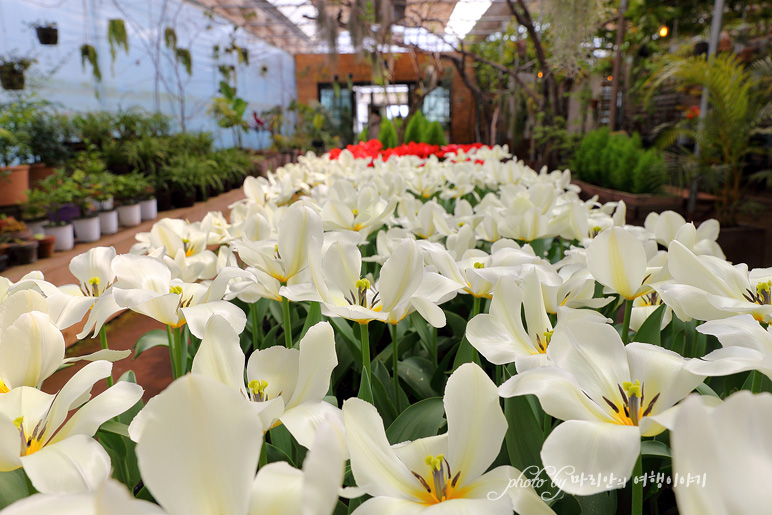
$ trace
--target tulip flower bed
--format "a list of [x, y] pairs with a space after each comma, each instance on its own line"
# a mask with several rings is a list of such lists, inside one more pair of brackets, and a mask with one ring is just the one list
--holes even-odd
[[[635, 513], [676, 508], [683, 513], [763, 513], [769, 504], [768, 474], [772, 468], [769, 425], [772, 418], [771, 367], [772, 271], [727, 264], [716, 241], [720, 229], [714, 220], [695, 227], [673, 212], [650, 215], [643, 227], [625, 225], [625, 205], [580, 201], [569, 171], [536, 172], [511, 157], [504, 148], [483, 146], [401, 149], [386, 155], [372, 144], [317, 157], [310, 154], [264, 178], [248, 178], [244, 185], [246, 199], [232, 206], [229, 218], [211, 212], [199, 223], [162, 219], [125, 256], [100, 246], [71, 260], [75, 284], [56, 288], [36, 272], [15, 283], [0, 281], [0, 504], [10, 513], [336, 514]], [[132, 372], [113, 381], [111, 364], [129, 353], [111, 350], [104, 326], [111, 314], [128, 309], [167, 325], [141, 337], [134, 347], [134, 358], [154, 347], [169, 348], [171, 385], [144, 405]], [[100, 334], [103, 351], [66, 360], [61, 330], [86, 319], [80, 338]], [[88, 361], [55, 396], [38, 389], [56, 370], [78, 360]], [[91, 387], [105, 379], [109, 388], [91, 399]]]

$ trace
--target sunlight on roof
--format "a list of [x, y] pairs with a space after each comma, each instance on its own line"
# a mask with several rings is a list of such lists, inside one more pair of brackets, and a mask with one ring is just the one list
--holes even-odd
[[456, 4], [449, 19], [445, 30], [447, 34], [455, 36], [459, 39], [463, 39], [472, 29], [478, 21], [493, 3], [491, 0], [459, 0]]

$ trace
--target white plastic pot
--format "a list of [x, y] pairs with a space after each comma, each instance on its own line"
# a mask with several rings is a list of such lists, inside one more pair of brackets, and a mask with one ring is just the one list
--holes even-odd
[[143, 221], [152, 220], [156, 220], [158, 212], [157, 205], [157, 200], [154, 198], [146, 200], [142, 201], [139, 203], [141, 210], [141, 218]]
[[97, 217], [92, 217], [90, 218], [82, 218], [73, 220], [73, 223], [75, 234], [79, 243], [89, 243], [98, 241], [101, 237], [100, 219]]
[[25, 223], [28, 229], [33, 235], [37, 234], [44, 233], [44, 229], [48, 221], [44, 219], [45, 220], [31, 221], [26, 221]]
[[120, 225], [126, 227], [133, 227], [139, 225], [142, 221], [140, 204], [134, 204], [132, 205], [122, 205], [117, 208], [118, 216]]
[[110, 211], [104, 211], [99, 213], [100, 228], [103, 235], [110, 235], [114, 234], [118, 231], [119, 225], [118, 214], [114, 209]]
[[71, 250], [74, 246], [74, 231], [72, 223], [62, 226], [47, 226], [44, 230], [46, 235], [52, 235], [56, 238], [54, 246], [54, 251], [64, 251]]
[[103, 211], [110, 211], [114, 209], [114, 201], [111, 197], [110, 199], [99, 202], [99, 209]]

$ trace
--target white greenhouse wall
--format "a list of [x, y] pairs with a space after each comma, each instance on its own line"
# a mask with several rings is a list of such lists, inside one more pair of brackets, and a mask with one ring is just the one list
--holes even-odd
[[[62, 112], [127, 109], [137, 106], [150, 111], [157, 109], [172, 116], [179, 128], [181, 120], [180, 98], [184, 98], [185, 127], [190, 131], [211, 131], [217, 135], [218, 144], [228, 146], [233, 143], [232, 131], [220, 129], [206, 110], [211, 98], [217, 95], [222, 76], [217, 68], [221, 64], [237, 64], [236, 56], [221, 53], [219, 60], [214, 59], [213, 48], [216, 44], [222, 49], [229, 45], [233, 25], [218, 17], [211, 18], [194, 3], [177, 0], [1, 0], [0, 5], [0, 56], [30, 57], [38, 61], [27, 71], [25, 95], [33, 93], [38, 97], [57, 104]], [[235, 36], [236, 44], [249, 50], [249, 65], [237, 65], [237, 94], [249, 102], [246, 117], [251, 118], [252, 111], [260, 112], [278, 105], [287, 106], [296, 96], [294, 61], [292, 55], [239, 29]], [[192, 58], [192, 76], [188, 77], [182, 66], [178, 67], [164, 45], [163, 34], [166, 27], [175, 28], [179, 48], [189, 48]], [[128, 55], [119, 47], [113, 64], [107, 37], [108, 20], [116, 18], [124, 19], [129, 41]], [[56, 21], [59, 31], [59, 41], [57, 46], [44, 46], [39, 43], [31, 24]], [[95, 46], [102, 75], [101, 84], [94, 81], [89, 64], [82, 68], [79, 48], [86, 43]], [[243, 136], [244, 145], [259, 149], [269, 143], [267, 136], [251, 132]], [[8, 101], [12, 95], [0, 89], [0, 102]], [[153, 57], [158, 55], [156, 41], [160, 42], [160, 59]], [[185, 94], [180, 95], [180, 84]]]

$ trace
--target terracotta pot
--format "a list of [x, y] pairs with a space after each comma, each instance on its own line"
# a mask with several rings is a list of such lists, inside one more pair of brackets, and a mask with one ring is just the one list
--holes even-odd
[[120, 226], [129, 227], [133, 227], [138, 225], [142, 222], [141, 215], [141, 209], [139, 204], [133, 204], [131, 205], [122, 205], [117, 208]]
[[74, 246], [74, 231], [72, 223], [61, 226], [47, 226], [45, 229], [45, 235], [51, 235], [55, 237], [55, 242], [54, 251], [64, 251], [71, 250]]
[[51, 257], [54, 253], [54, 248], [56, 239], [54, 235], [50, 235], [37, 240], [39, 244], [38, 249], [38, 258], [42, 259]]
[[35, 163], [30, 165], [29, 172], [29, 188], [36, 188], [39, 183], [43, 180], [49, 176], [54, 174], [54, 168], [49, 166], [44, 163]]
[[0, 168], [0, 205], [4, 206], [22, 203], [27, 200], [26, 191], [29, 187], [29, 164]]
[[37, 251], [38, 249], [38, 242], [33, 240], [34, 241], [25, 241], [21, 243], [11, 243], [8, 252], [10, 261], [9, 264], [13, 266], [30, 264], [36, 262], [38, 257]]
[[109, 211], [103, 211], [99, 213], [100, 226], [101, 234], [106, 235], [111, 235], [117, 233], [119, 227], [119, 223], [117, 211], [114, 209]]
[[74, 230], [79, 243], [89, 243], [98, 241], [101, 237], [100, 221], [99, 217], [93, 217], [89, 218], [81, 218], [73, 220]]

